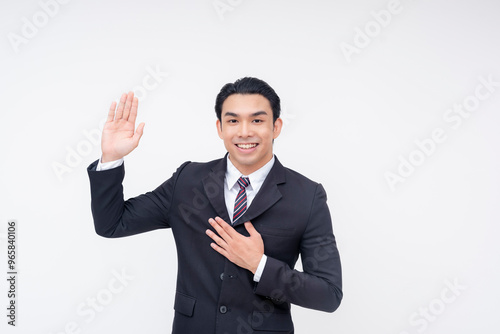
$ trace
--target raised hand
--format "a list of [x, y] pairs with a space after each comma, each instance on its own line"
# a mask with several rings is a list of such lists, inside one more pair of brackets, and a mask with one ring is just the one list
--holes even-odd
[[140, 123], [135, 131], [135, 123], [137, 115], [138, 105], [138, 100], [132, 91], [127, 94], [125, 93], [121, 96], [118, 108], [116, 108], [116, 102], [112, 102], [108, 115], [108, 117], [103, 129], [101, 144], [102, 155], [101, 159], [101, 163], [117, 160], [124, 157], [137, 147], [142, 136], [145, 123]]

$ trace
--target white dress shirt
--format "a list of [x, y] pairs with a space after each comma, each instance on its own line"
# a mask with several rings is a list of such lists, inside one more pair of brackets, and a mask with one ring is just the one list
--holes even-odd
[[272, 159], [267, 164], [249, 175], [243, 175], [232, 163], [228, 155], [227, 160], [227, 167], [225, 177], [225, 185], [224, 192], [226, 205], [231, 222], [232, 224], [233, 220], [234, 206], [236, 198], [240, 190], [240, 188], [237, 182], [241, 176], [249, 178], [250, 182], [249, 186], [246, 187], [247, 201], [247, 208], [249, 207], [262, 185], [269, 172], [274, 164], [275, 159], [273, 155]]
[[[237, 181], [241, 176], [248, 177], [250, 181], [250, 185], [246, 187], [247, 199], [247, 207], [248, 209], [274, 164], [275, 160], [274, 154], [271, 160], [262, 167], [249, 175], [243, 175], [231, 162], [228, 154], [227, 159], [227, 166], [225, 176], [224, 196], [227, 210], [232, 223], [233, 221], [234, 203], [240, 189]], [[102, 171], [118, 167], [122, 165], [124, 160], [123, 159], [102, 163], [100, 159], [96, 167], [96, 171]], [[259, 282], [267, 260], [267, 256], [264, 254], [261, 259], [253, 278], [255, 282]]]
[[[231, 162], [228, 154], [227, 161], [227, 167], [225, 177], [225, 185], [224, 192], [226, 207], [232, 224], [234, 209], [234, 204], [240, 188], [237, 181], [241, 176], [248, 177], [250, 181], [250, 185], [246, 187], [247, 201], [247, 208], [249, 208], [253, 200], [260, 189], [264, 181], [274, 164], [275, 160], [274, 155], [268, 163], [256, 171], [248, 175], [243, 175]], [[261, 259], [254, 275], [254, 281], [259, 282], [267, 260], [267, 256], [264, 254]]]

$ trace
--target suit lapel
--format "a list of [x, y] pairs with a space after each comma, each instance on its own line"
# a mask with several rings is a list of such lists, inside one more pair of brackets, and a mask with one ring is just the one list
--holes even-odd
[[206, 196], [217, 213], [219, 217], [223, 218], [226, 222], [230, 222], [230, 221], [226, 206], [224, 194], [225, 188], [225, 176], [227, 165], [227, 153], [224, 158], [220, 160], [214, 165], [209, 173], [202, 181]]
[[257, 217], [267, 210], [281, 199], [282, 195], [277, 185], [286, 182], [285, 174], [285, 170], [277, 158], [275, 156], [275, 162], [259, 191], [249, 207], [245, 213], [234, 226], [240, 225]]

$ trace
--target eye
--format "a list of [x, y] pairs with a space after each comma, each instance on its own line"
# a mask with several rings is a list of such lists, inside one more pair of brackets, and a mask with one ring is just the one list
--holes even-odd
[[237, 120], [235, 119], [229, 119], [227, 122], [232, 124], [237, 123]]
[[256, 119], [252, 121], [255, 123], [261, 123], [264, 121], [260, 119]]

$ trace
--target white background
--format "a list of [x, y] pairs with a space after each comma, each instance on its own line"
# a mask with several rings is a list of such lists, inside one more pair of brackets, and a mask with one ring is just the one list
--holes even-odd
[[[86, 166], [101, 156], [97, 134], [111, 102], [130, 89], [142, 94], [138, 120], [146, 122], [145, 133], [137, 150], [126, 158], [125, 197], [135, 196], [159, 186], [184, 160], [207, 161], [222, 157], [226, 150], [216, 134], [214, 106], [215, 96], [224, 84], [246, 75], [265, 79], [281, 96], [285, 126], [274, 150], [283, 164], [325, 185], [343, 265], [344, 301], [334, 314], [293, 307], [296, 333], [394, 334], [435, 333], [496, 333], [500, 332], [499, 241], [500, 160], [498, 156], [500, 89], [499, 3], [493, 0], [459, 1], [402, 0], [391, 14], [389, 1], [267, 1], [207, 0], [185, 1], [73, 1], [50, 7], [48, 16], [38, 1], [2, 1], [0, 13], [0, 94], [1, 98], [0, 231], [1, 262], [6, 263], [6, 228], [8, 219], [18, 220], [19, 270], [17, 328], [6, 325], [7, 281], [0, 282], [1, 333], [170, 333], [172, 321], [177, 259], [171, 231], [162, 230], [122, 239], [105, 239], [95, 235], [90, 208], [90, 194]], [[448, 109], [473, 99], [481, 78], [497, 83], [460, 124], [444, 120]], [[386, 178], [388, 172], [397, 174], [401, 160], [412, 157], [420, 164], [391, 187]], [[429, 155], [422, 154], [415, 142], [428, 140], [436, 128], [441, 128], [447, 140], [429, 147]], [[106, 292], [116, 270], [132, 277], [119, 293]], [[93, 318], [76, 310], [89, 310], [88, 299], [110, 297]], [[348, 43], [358, 51], [349, 55], [342, 51]], [[155, 82], [148, 73], [155, 70], [162, 73]], [[374, 20], [377, 15], [385, 20], [383, 25]], [[366, 28], [371, 36], [359, 37]], [[449, 284], [461, 286], [452, 291]], [[26, 28], [34, 22], [36, 30]]]

